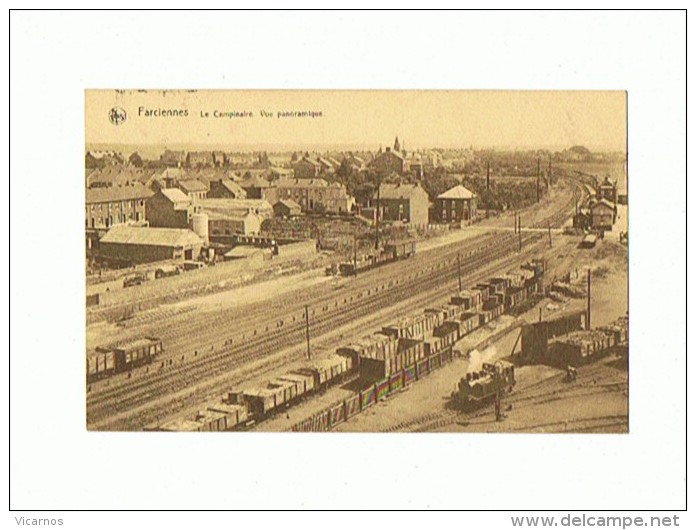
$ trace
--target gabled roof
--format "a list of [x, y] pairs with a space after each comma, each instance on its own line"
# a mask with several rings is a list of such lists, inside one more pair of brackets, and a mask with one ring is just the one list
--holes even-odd
[[274, 206], [278, 204], [282, 204], [289, 208], [290, 209], [301, 209], [301, 206], [295, 201], [291, 199], [282, 199], [277, 202], [276, 202]]
[[[428, 196], [424, 189], [417, 184], [382, 184], [380, 187], [380, 198], [387, 199], [411, 199], [415, 197]], [[376, 197], [376, 192], [374, 196]]]
[[220, 179], [219, 182], [224, 188], [233, 193], [241, 198], [246, 198], [246, 191], [237, 183], [229, 179], [225, 178], [226, 179]]
[[263, 217], [252, 211], [236, 210], [224, 211], [206, 210], [205, 212], [210, 220], [244, 221], [246, 219], [250, 216], [256, 218], [260, 221], [262, 221]]
[[165, 188], [160, 190], [161, 194], [174, 204], [186, 203], [187, 204], [191, 202], [191, 198], [178, 188]]
[[332, 169], [337, 167], [341, 164], [335, 161], [335, 160], [323, 157], [319, 157], [317, 161], [320, 164], [328, 168], [332, 168]]
[[184, 161], [186, 157], [186, 155], [185, 151], [181, 150], [168, 150], [167, 148], [161, 156], [161, 158], [171, 158], [178, 159], [182, 161]]
[[252, 174], [248, 171], [244, 174], [244, 178], [238, 183], [244, 188], [264, 188], [271, 187], [271, 183], [267, 180], [260, 174]]
[[207, 187], [200, 181], [196, 179], [189, 180], [180, 180], [177, 185], [185, 192], [189, 193], [192, 192], [198, 192], [207, 191]]
[[198, 203], [204, 213], [216, 212], [220, 213], [245, 212], [249, 211], [262, 212], [268, 212], [272, 211], [272, 207], [268, 201], [264, 199], [225, 199], [208, 198], [201, 199]]
[[321, 165], [320, 162], [312, 160], [313, 159], [303, 157], [303, 158], [294, 163], [293, 165], [295, 165], [305, 162], [303, 163], [308, 163], [315, 167], [319, 167]]
[[157, 177], [162, 179], [169, 178], [177, 180], [184, 179], [188, 178], [186, 171], [180, 168], [165, 168]]
[[152, 196], [153, 192], [141, 184], [137, 184], [127, 186], [98, 188], [90, 188], [85, 190], [85, 202], [88, 204], [113, 202], [140, 199], [146, 199]]
[[454, 187], [441, 194], [436, 198], [441, 199], [471, 199], [477, 196], [462, 185], [458, 185]]
[[375, 156], [375, 160], [376, 160], [387, 155], [393, 155], [402, 160], [402, 161], [405, 160], [403, 156], [398, 152], [393, 150], [387, 150]]
[[609, 201], [608, 200], [603, 198], [603, 199], [597, 201], [590, 205], [590, 210], [594, 210], [598, 207], [603, 206], [612, 210], [613, 212], [614, 208], [614, 204]]
[[276, 186], [284, 188], [299, 188], [306, 187], [323, 188], [329, 186], [326, 180], [318, 178], [296, 178], [292, 179], [288, 178], [281, 178], [276, 181]]
[[87, 183], [88, 187], [99, 187], [103, 185], [112, 186], [126, 186], [138, 182], [146, 184], [155, 171], [150, 169], [119, 166], [106, 166], [103, 168], [88, 170], [87, 177]]
[[202, 239], [192, 231], [187, 229], [161, 228], [137, 227], [122, 225], [111, 228], [102, 238], [99, 243], [108, 243], [140, 245], [174, 247], [181, 247], [191, 245], [199, 245], [203, 243]]
[[123, 160], [123, 154], [119, 152], [113, 151], [92, 150], [87, 152], [86, 154], [97, 160], [104, 158], [115, 158]]

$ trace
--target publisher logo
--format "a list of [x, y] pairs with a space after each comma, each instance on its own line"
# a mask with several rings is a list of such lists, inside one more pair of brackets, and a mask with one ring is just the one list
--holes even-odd
[[125, 110], [119, 107], [113, 107], [109, 112], [109, 119], [113, 125], [119, 125], [125, 122], [127, 116]]

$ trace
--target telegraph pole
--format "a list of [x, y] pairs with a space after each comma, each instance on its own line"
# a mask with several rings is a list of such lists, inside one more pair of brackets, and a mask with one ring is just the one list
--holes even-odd
[[586, 325], [587, 330], [591, 329], [591, 271], [588, 267], [587, 276], [587, 327]]
[[375, 250], [379, 250], [379, 229], [380, 207], [380, 195], [381, 181], [381, 177], [377, 176], [377, 206], [375, 214]]
[[353, 259], [354, 271], [354, 275], [357, 276], [357, 237], [358, 236], [354, 235], [353, 248]]
[[459, 252], [457, 257], [458, 273], [458, 282], [459, 292], [463, 291], [462, 290], [461, 266], [461, 256]]
[[548, 221], [547, 220], [548, 234], [549, 247], [552, 248], [552, 240], [550, 222]]
[[487, 161], [486, 176], [486, 183], [487, 199], [486, 218], [489, 218], [490, 196], [490, 161]]
[[496, 421], [502, 421], [503, 417], [501, 407], [501, 383], [502, 375], [500, 372], [500, 367], [497, 363], [494, 367], [494, 375], [496, 391], [495, 398], [495, 415]]
[[541, 201], [540, 200], [540, 185], [539, 181], [540, 177], [540, 158], [538, 158], [537, 161], [537, 167], [536, 186], [537, 202]]
[[310, 339], [309, 322], [309, 318], [308, 305], [305, 305], [305, 310], [306, 332], [306, 338], [307, 354], [307, 358], [311, 360]]
[[521, 253], [522, 249], [522, 241], [521, 222], [521, 216], [522, 215], [518, 216], [518, 226], [519, 246], [519, 250]]

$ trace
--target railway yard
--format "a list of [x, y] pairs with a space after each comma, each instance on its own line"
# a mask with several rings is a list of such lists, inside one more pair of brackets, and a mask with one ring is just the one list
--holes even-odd
[[[577, 249], [581, 236], [562, 233], [585, 190], [574, 179], [561, 179], [544, 201], [520, 212], [522, 233], [512, 232], [513, 218], [510, 214], [481, 221], [474, 230], [463, 229], [426, 242], [411, 257], [349, 277], [325, 276], [321, 269], [312, 269], [158, 305], [121, 321], [98, 320], [87, 324], [87, 352], [102, 344], [154, 336], [161, 340], [165, 350], [150, 363], [110, 377], [87, 382], [86, 422], [89, 430], [132, 430], [155, 429], [175, 419], [193, 417], [208, 403], [218, 400], [235, 390], [257, 385], [280, 374], [302, 369], [308, 362], [328, 358], [336, 349], [407, 315], [445, 304], [458, 290], [458, 281], [469, 287], [535, 260], [544, 260], [544, 285], [565, 277], [571, 282], [582, 283], [580, 272], [592, 268], [595, 279], [593, 294], [593, 324], [604, 325], [627, 312], [627, 248], [609, 239], [590, 251]], [[541, 315], [550, 316], [582, 307], [583, 299], [549, 297], [539, 293], [515, 314], [502, 315], [458, 341], [454, 357], [431, 375], [378, 401], [373, 407], [333, 428], [338, 431], [436, 431], [627, 432], [627, 370], [613, 354], [578, 369], [578, 378], [573, 384], [563, 383], [564, 370], [541, 364], [517, 368], [517, 389], [503, 400], [505, 420], [496, 422], [490, 405], [469, 413], [452, 409], [447, 399], [459, 379], [481, 361], [493, 361], [511, 356], [520, 325]], [[338, 385], [327, 388], [262, 422], [249, 422], [244, 429], [277, 431], [292, 429], [301, 420], [354, 393], [358, 382], [349, 376]]]

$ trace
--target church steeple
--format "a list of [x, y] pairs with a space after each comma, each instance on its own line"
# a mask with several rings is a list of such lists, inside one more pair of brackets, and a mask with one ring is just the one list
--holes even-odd
[[400, 146], [398, 138], [398, 136], [396, 136], [394, 146], [394, 151], [396, 152], [400, 152]]

